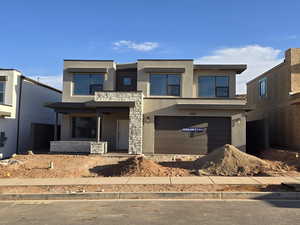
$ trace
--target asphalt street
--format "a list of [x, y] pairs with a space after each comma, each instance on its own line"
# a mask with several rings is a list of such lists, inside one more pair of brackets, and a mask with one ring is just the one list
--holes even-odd
[[269, 201], [247, 200], [240, 201], [192, 200], [152, 200], [147, 201], [143, 200], [117, 201], [82, 201], [30, 201], [0, 202], [0, 224], [10, 224], [19, 225], [23, 224], [30, 225], [58, 225], [62, 224], [85, 225], [93, 224], [110, 225], [152, 225], [154, 224], [191, 225], [195, 224], [200, 225], [233, 225], [237, 224], [250, 225], [296, 225], [300, 224], [300, 201]]

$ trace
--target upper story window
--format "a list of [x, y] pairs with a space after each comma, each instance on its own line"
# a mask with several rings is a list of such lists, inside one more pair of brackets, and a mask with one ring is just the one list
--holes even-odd
[[132, 84], [132, 78], [130, 77], [123, 77], [123, 85], [126, 86], [131, 86]]
[[74, 95], [95, 95], [93, 94], [97, 91], [101, 91], [103, 90], [104, 74], [74, 74], [73, 77], [74, 88], [73, 91]]
[[259, 83], [259, 96], [262, 97], [268, 96], [267, 95], [267, 78], [264, 78], [260, 80]]
[[198, 96], [201, 97], [229, 97], [229, 77], [227, 76], [199, 76], [198, 81]]
[[181, 76], [176, 74], [151, 74], [150, 77], [150, 95], [155, 96], [180, 96], [181, 82]]
[[5, 96], [5, 82], [4, 81], [0, 81], [0, 104], [4, 104]]

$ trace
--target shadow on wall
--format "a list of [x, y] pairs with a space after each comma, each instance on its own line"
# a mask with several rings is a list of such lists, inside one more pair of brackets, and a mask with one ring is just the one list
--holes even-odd
[[263, 150], [268, 148], [268, 128], [267, 121], [265, 120], [256, 120], [254, 121], [248, 121], [246, 127], [247, 141], [246, 152], [253, 155], [258, 156], [262, 153]]

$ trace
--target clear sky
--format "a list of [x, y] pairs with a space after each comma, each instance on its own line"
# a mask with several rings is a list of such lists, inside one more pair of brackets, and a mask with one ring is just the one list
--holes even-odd
[[248, 70], [238, 78], [238, 93], [245, 93], [245, 82], [271, 67], [281, 62], [286, 49], [293, 47], [300, 47], [300, 0], [109, 0], [105, 1], [97, 0], [3, 0], [0, 3], [0, 68], [15, 68], [20, 70], [26, 75], [35, 78], [39, 77], [41, 81], [61, 88], [61, 80], [63, 59], [113, 59], [118, 62], [130, 62], [140, 58], [193, 58], [199, 63], [248, 63]]

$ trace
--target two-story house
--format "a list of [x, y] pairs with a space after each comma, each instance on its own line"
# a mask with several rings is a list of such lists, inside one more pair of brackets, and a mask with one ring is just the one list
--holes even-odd
[[[257, 123], [256, 129], [254, 132], [254, 139], [264, 138], [265, 146], [280, 147], [288, 148], [294, 150], [300, 150], [300, 48], [294, 48], [286, 50], [285, 54], [285, 58], [283, 62], [266, 72], [258, 76], [247, 84], [247, 97], [249, 106], [255, 109], [249, 113], [248, 118], [249, 122], [264, 121], [264, 123]], [[266, 124], [263, 126], [259, 126], [259, 124]], [[255, 134], [260, 134], [256, 138]]]
[[[47, 126], [55, 123], [55, 113], [50, 109], [44, 106], [47, 102], [60, 101], [61, 99], [61, 91], [31, 79], [22, 75], [20, 71], [13, 69], [0, 69], [0, 158], [6, 158], [15, 153], [23, 153], [29, 150], [32, 150], [34, 137], [32, 135], [34, 125]], [[37, 142], [44, 144], [45, 133], [40, 133]]]
[[248, 108], [245, 100], [236, 97], [236, 75], [241, 73], [246, 69], [246, 65], [199, 65], [188, 59], [141, 59], [136, 62], [124, 64], [117, 64], [112, 60], [65, 60], [64, 65], [62, 101], [47, 105], [62, 115], [61, 133], [60, 140], [51, 143], [51, 152], [89, 152], [93, 153], [118, 152], [127, 152], [131, 154], [204, 154], [222, 146], [227, 143], [232, 144], [245, 151], [246, 139], [246, 112]]

